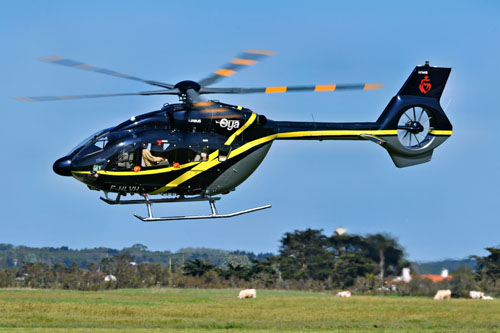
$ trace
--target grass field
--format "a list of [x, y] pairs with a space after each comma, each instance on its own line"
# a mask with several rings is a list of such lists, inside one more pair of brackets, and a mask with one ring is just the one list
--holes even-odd
[[310, 331], [331, 330], [364, 331], [372, 330], [389, 331], [445, 331], [449, 332], [464, 331], [500, 331], [500, 304], [498, 300], [489, 301], [462, 299], [435, 301], [427, 298], [355, 296], [351, 298], [335, 298], [332, 294], [322, 293], [282, 291], [258, 291], [256, 299], [236, 299], [238, 290], [156, 289], [132, 289], [97, 292], [86, 292], [55, 290], [0, 289], [0, 331], [95, 331], [151, 331], [167, 329], [177, 331], [235, 330], [258, 331]]

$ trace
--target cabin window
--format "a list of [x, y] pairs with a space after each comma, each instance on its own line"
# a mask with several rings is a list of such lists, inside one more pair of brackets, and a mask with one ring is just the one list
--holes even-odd
[[193, 145], [189, 147], [192, 152], [190, 162], [205, 162], [209, 160], [209, 156], [212, 151], [208, 145]]
[[162, 142], [160, 139], [157, 143], [148, 143], [143, 145], [141, 152], [142, 157], [141, 162], [141, 166], [144, 167], [164, 166], [169, 166], [171, 162], [169, 158], [171, 154], [167, 153], [169, 152], [170, 144]]
[[209, 160], [210, 153], [214, 151], [207, 145], [191, 145], [182, 147], [175, 143], [170, 143], [165, 140], [159, 140], [156, 142], [148, 143], [143, 146], [142, 151], [142, 155], [141, 166], [143, 167], [172, 166], [177, 163], [180, 165], [193, 162], [204, 162]]
[[146, 168], [151, 167], [155, 167], [159, 166], [164, 167], [172, 166], [176, 159], [175, 152], [176, 145], [165, 140], [158, 140], [155, 142], [151, 142], [143, 144], [141, 151], [141, 166]]
[[138, 149], [136, 143], [126, 146], [108, 159], [107, 162], [107, 168], [105, 169], [112, 170], [133, 170], [134, 166], [139, 165], [140, 161], [140, 149]]
[[132, 169], [134, 165], [134, 151], [123, 151], [121, 152], [120, 152], [116, 161], [116, 169]]
[[229, 157], [232, 147], [228, 145], [224, 145], [220, 147], [219, 148], [219, 154], [218, 158], [220, 162], [225, 162]]

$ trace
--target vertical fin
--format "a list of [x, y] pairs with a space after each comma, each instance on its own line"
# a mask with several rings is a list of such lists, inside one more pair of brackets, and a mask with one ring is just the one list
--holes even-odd
[[435, 67], [431, 67], [427, 61], [425, 66], [416, 66], [412, 73], [398, 93], [398, 95], [405, 95], [434, 98], [438, 100], [440, 99], [452, 68]]

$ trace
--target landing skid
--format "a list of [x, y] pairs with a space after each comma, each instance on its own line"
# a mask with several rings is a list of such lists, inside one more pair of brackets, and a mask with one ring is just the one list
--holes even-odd
[[[151, 199], [145, 194], [143, 200], [121, 200], [120, 194], [117, 195], [116, 199], [112, 200], [107, 197], [107, 193], [105, 193], [105, 198], [101, 197], [100, 199], [110, 205], [123, 204], [146, 204], [148, 212], [148, 216], [144, 217], [134, 214], [134, 216], [144, 222], [157, 222], [162, 221], [185, 220], [206, 219], [223, 218], [227, 218], [241, 215], [265, 209], [273, 207], [270, 205], [262, 206], [226, 214], [220, 214], [215, 207], [215, 201], [222, 199], [219, 197], [201, 197], [203, 196], [188, 198], [182, 198]], [[208, 201], [210, 205], [211, 211], [211, 215], [178, 216], [164, 217], [154, 217], [152, 213], [152, 203], [161, 203], [184, 202], [195, 202], [198, 201]]]

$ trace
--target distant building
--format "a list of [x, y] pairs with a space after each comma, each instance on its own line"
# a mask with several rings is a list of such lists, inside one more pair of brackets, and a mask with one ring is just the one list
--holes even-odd
[[412, 278], [410, 274], [410, 268], [403, 268], [402, 271], [402, 281], [405, 282], [410, 282]]
[[412, 277], [410, 274], [410, 268], [408, 267], [402, 269], [402, 275], [397, 277], [391, 281], [394, 283], [407, 283], [411, 281]]
[[347, 229], [342, 227], [339, 227], [335, 229], [335, 233], [340, 236], [341, 235], [345, 234], [347, 231]]
[[441, 275], [427, 274], [422, 274], [421, 277], [423, 279], [428, 279], [436, 283], [439, 282], [441, 282], [447, 280], [451, 280], [453, 277], [450, 275], [449, 274], [448, 269], [444, 268], [441, 273]]

